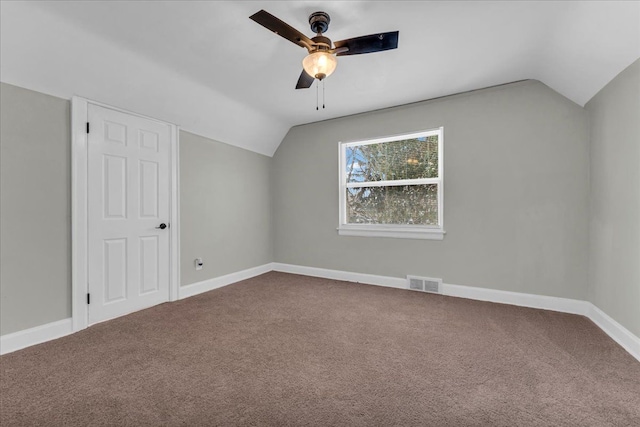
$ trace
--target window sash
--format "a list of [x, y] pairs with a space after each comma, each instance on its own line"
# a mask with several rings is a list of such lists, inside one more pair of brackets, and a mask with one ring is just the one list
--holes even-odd
[[421, 178], [419, 179], [389, 180], [381, 181], [368, 181], [345, 183], [345, 188], [375, 187], [384, 187], [413, 185], [430, 184], [440, 184], [441, 180], [440, 178]]
[[[437, 182], [427, 184], [435, 186], [438, 213], [437, 211], [437, 224], [422, 224], [418, 223], [414, 224], [404, 223], [365, 223], [349, 222], [349, 216], [348, 189], [345, 187], [343, 203], [344, 201], [344, 219], [341, 225], [349, 227], [374, 228], [393, 228], [395, 227], [412, 229], [440, 229], [442, 218], [440, 211], [442, 207], [441, 188], [441, 183]], [[409, 186], [418, 186], [423, 184], [414, 184], [416, 185], [407, 185]], [[392, 186], [376, 186], [379, 187], [394, 187]], [[366, 186], [363, 188], [368, 188], [372, 186]]]

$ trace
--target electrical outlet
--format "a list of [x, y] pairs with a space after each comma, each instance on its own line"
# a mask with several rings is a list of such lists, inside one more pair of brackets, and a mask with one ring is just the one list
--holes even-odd
[[196, 271], [197, 270], [202, 270], [203, 268], [203, 262], [202, 258], [196, 258], [194, 261]]

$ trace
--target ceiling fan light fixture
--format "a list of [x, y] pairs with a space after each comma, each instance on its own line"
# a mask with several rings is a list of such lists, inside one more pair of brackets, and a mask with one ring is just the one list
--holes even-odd
[[308, 75], [321, 80], [331, 75], [335, 70], [337, 66], [337, 58], [332, 54], [326, 51], [316, 51], [308, 55], [303, 59], [302, 64], [305, 71]]

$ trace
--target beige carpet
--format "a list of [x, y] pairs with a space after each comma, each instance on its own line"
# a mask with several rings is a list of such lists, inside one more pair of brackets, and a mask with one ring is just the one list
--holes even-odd
[[165, 304], [92, 327], [74, 335], [0, 357], [0, 426], [114, 425], [195, 425], [431, 426], [640, 426], [640, 364], [587, 319], [579, 316], [273, 272], [176, 303]]

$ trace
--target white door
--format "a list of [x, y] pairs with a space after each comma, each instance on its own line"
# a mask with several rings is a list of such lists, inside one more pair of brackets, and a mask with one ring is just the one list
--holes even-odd
[[88, 274], [89, 324], [112, 318], [161, 303], [169, 300], [170, 248], [169, 242], [170, 196], [170, 143], [171, 129], [168, 124], [90, 104], [88, 108]]

